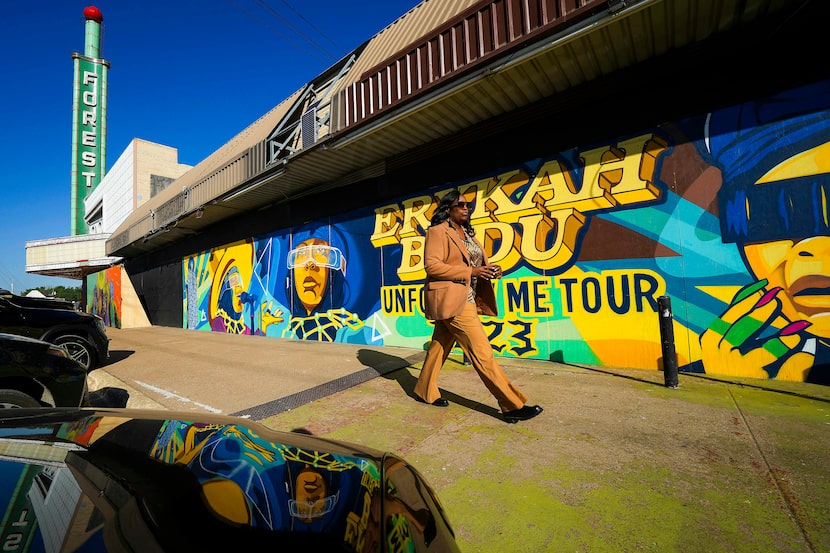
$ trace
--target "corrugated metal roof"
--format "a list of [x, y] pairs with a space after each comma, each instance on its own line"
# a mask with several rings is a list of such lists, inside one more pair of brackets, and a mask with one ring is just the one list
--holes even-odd
[[481, 4], [482, 0], [455, 0], [451, 1], [437, 0], [425, 0], [404, 14], [370, 39], [369, 43], [346, 77], [336, 89], [335, 93], [349, 84], [359, 81], [365, 72], [371, 68], [380, 64], [391, 56], [417, 41], [421, 38], [429, 35], [432, 31], [474, 5]]
[[[146, 211], [132, 215], [114, 234], [106, 247], [109, 254], [127, 256], [152, 251], [238, 213], [385, 173], [391, 159], [400, 164], [410, 156], [423, 156], [428, 146], [459, 135], [465, 130], [543, 100], [551, 99], [570, 89], [723, 33], [730, 33], [760, 18], [797, 11], [803, 0], [430, 0], [424, 1], [371, 39], [339, 87], [343, 90], [361, 79], [377, 78], [378, 68], [392, 65], [401, 55], [435, 43], [442, 33], [458, 27], [455, 39], [475, 39], [475, 44], [500, 46], [474, 60], [468, 57], [456, 73], [443, 75], [438, 85], [424, 88], [405, 100], [389, 106], [283, 160], [280, 164], [265, 167], [262, 142], [294, 103], [298, 91], [174, 183], [147, 208], [163, 212], [160, 220], [150, 221]], [[203, 187], [207, 192], [196, 202], [181, 191], [223, 177], [227, 184], [222, 188]], [[201, 205], [207, 205], [200, 220], [188, 215]], [[482, 26], [475, 29], [463, 21], [483, 22]], [[229, 187], [226, 181], [240, 175], [239, 180]], [[521, 26], [513, 16], [523, 13]], [[550, 20], [550, 27], [537, 26]], [[481, 34], [492, 33], [492, 40]]]
[[594, 14], [609, 14], [607, 0], [482, 0], [437, 25], [426, 34], [359, 75], [355, 81], [344, 83], [338, 94], [338, 103], [335, 107], [334, 133], [350, 130], [367, 120], [458, 78], [497, 57], [506, 55], [530, 42], [563, 30], [573, 28]]
[[618, 11], [605, 11], [583, 20], [576, 25], [479, 66], [472, 72], [418, 97], [412, 102], [376, 115], [355, 132], [351, 129], [337, 137], [328, 147], [335, 150], [349, 145], [349, 155], [368, 163], [398, 155], [433, 141], [452, 136], [471, 126], [497, 117], [588, 82], [707, 38], [717, 33], [733, 30], [740, 25], [802, 3], [798, 1], [774, 0], [752, 0], [748, 2], [709, 0], [646, 0], [638, 2], [622, 2], [629, 6]]
[[[303, 90], [299, 90], [265, 114], [171, 184], [164, 190], [143, 204], [126, 219], [113, 234], [119, 242], [128, 243], [135, 241], [157, 228], [151, 221], [153, 214], [169, 202], [173, 202], [185, 192], [194, 189], [231, 163], [262, 143], [291, 107]], [[215, 192], [206, 194], [183, 209], [179, 215], [195, 211], [205, 203], [243, 183], [245, 179], [233, 179], [218, 187]]]

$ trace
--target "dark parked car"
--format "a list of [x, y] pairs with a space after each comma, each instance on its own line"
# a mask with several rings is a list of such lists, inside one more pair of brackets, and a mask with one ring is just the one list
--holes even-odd
[[71, 302], [45, 298], [33, 298], [15, 295], [7, 290], [0, 289], [0, 332], [26, 336], [64, 346], [69, 355], [89, 370], [103, 363], [108, 357], [108, 339], [105, 326], [101, 318], [90, 314], [77, 311]]
[[12, 407], [31, 408], [45, 406], [78, 408], [83, 403], [87, 390], [87, 370], [69, 356], [63, 347], [27, 337], [0, 333], [0, 409]]
[[241, 418], [184, 413], [140, 411], [128, 409], [95, 410], [20, 409], [3, 411], [0, 415], [0, 482], [0, 508], [13, 523], [3, 530], [5, 551], [28, 543], [34, 551], [239, 551], [458, 552], [456, 541], [440, 503], [423, 477], [405, 461], [394, 455], [296, 432], [278, 432]]

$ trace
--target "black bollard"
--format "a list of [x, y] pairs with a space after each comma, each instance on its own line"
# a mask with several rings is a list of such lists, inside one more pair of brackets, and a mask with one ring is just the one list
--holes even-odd
[[660, 296], [658, 299], [658, 304], [661, 340], [662, 344], [663, 366], [665, 386], [671, 388], [678, 388], [678, 369], [673, 330], [673, 317], [671, 307], [671, 299], [667, 296]]

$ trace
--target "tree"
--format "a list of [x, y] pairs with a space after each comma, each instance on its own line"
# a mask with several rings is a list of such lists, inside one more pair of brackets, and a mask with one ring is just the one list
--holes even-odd
[[[35, 288], [45, 296], [48, 297], [60, 298], [69, 301], [80, 301], [81, 299], [82, 287], [71, 287], [57, 286], [55, 287], [41, 287]], [[34, 289], [26, 289], [22, 295], [26, 295]]]

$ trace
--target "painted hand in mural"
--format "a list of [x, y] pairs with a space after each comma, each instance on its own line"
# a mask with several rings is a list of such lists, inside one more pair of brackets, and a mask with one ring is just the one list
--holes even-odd
[[273, 301], [264, 301], [261, 305], [261, 310], [262, 316], [261, 323], [263, 332], [272, 324], [282, 323], [284, 320], [282, 309], [276, 308]]
[[738, 292], [725, 312], [711, 323], [700, 339], [703, 363], [706, 368], [717, 367], [718, 374], [763, 378], [772, 378], [802, 381], [814, 363], [814, 354], [804, 349], [805, 338], [800, 333], [812, 323], [802, 320], [792, 322], [783, 315], [781, 302], [777, 297], [783, 288], [777, 286], [767, 290], [768, 281], [764, 279], [743, 288]]

